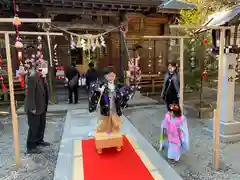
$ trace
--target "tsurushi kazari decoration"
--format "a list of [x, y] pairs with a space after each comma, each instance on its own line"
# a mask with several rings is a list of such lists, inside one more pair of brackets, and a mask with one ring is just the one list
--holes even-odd
[[139, 66], [140, 55], [139, 57], [130, 59], [128, 63], [128, 67], [130, 74], [129, 73], [130, 77], [130, 82], [133, 83], [137, 83], [135, 84], [133, 85], [136, 86], [137, 90], [138, 89], [142, 88], [139, 85], [139, 84], [141, 80], [141, 70]]

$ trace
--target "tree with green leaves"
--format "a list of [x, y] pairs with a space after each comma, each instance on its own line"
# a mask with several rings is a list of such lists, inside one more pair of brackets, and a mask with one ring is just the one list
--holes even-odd
[[[199, 100], [200, 108], [204, 107], [203, 94], [202, 89], [203, 91], [203, 81], [202, 76], [206, 69], [209, 70], [207, 74], [208, 80], [210, 76], [211, 76], [209, 72], [214, 72], [214, 69], [208, 69], [212, 67], [216, 68], [216, 63], [217, 63], [216, 59], [209, 55], [208, 50], [211, 46], [212, 34], [209, 32], [200, 33], [195, 33], [197, 29], [187, 29], [183, 32], [193, 38], [185, 43], [187, 47], [185, 51], [185, 59], [186, 63], [185, 70], [185, 79], [186, 85], [192, 89], [195, 89], [199, 90], [200, 94]], [[180, 25], [186, 25], [199, 26], [203, 24], [208, 20], [208, 16], [217, 12], [228, 8], [236, 4], [235, 0], [229, 1], [231, 0], [190, 0], [186, 0], [187, 2], [195, 4], [197, 8], [190, 10], [181, 10], [179, 20]], [[192, 65], [192, 62], [193, 58], [196, 64], [194, 68]], [[215, 74], [217, 73], [212, 73]]]

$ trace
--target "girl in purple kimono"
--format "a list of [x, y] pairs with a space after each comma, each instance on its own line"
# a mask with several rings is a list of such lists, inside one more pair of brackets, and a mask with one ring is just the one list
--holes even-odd
[[166, 149], [168, 150], [167, 155], [168, 159], [179, 161], [181, 154], [188, 151], [189, 149], [189, 136], [186, 117], [182, 114], [179, 105], [173, 104], [171, 105], [170, 106], [169, 110], [165, 115], [164, 119], [162, 122], [161, 127], [160, 146], [160, 150]]

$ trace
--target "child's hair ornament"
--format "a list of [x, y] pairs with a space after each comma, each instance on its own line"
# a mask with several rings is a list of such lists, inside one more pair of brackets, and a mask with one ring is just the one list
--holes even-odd
[[175, 104], [171, 104], [173, 105], [170, 105], [170, 109], [173, 111], [175, 111], [179, 110], [179, 106]]

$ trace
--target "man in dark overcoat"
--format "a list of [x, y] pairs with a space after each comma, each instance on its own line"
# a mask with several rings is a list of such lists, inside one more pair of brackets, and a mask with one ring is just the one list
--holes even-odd
[[79, 87], [78, 81], [80, 77], [80, 74], [76, 67], [76, 65], [73, 61], [71, 68], [66, 72], [66, 77], [68, 80], [68, 96], [69, 104], [72, 104], [73, 102], [73, 97], [72, 97], [74, 93], [74, 103], [77, 104], [78, 102], [78, 85]]
[[27, 152], [32, 154], [35, 153], [41, 153], [41, 151], [36, 147], [41, 146], [48, 146], [51, 144], [49, 143], [44, 141], [44, 134], [46, 123], [46, 116], [48, 101], [48, 91], [47, 84], [45, 80], [41, 75], [41, 73], [37, 72], [34, 69], [33, 71], [28, 78], [27, 85], [27, 91], [25, 108], [27, 115], [29, 128], [28, 132], [27, 141]]

